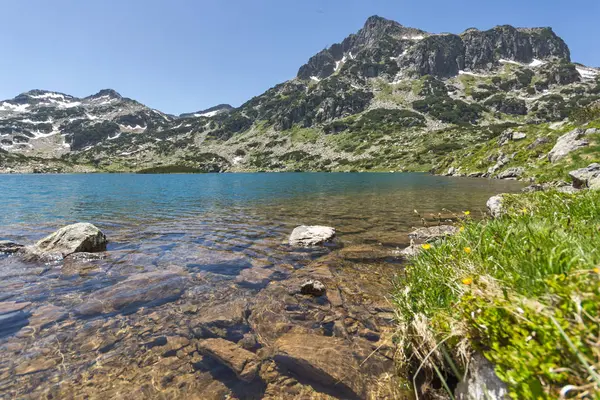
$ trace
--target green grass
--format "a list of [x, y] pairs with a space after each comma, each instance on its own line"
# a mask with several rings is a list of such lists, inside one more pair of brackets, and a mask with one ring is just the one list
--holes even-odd
[[[435, 245], [414, 258], [398, 281], [395, 300], [406, 340], [405, 353], [424, 360], [425, 349], [432, 349], [445, 338], [456, 363], [464, 369], [470, 351], [477, 350], [496, 365], [496, 373], [509, 385], [511, 397], [520, 399], [555, 398], [564, 385], [589, 386], [588, 390], [598, 390], [598, 384], [588, 366], [600, 367], [598, 304], [600, 300], [599, 274], [593, 269], [600, 265], [600, 191], [586, 191], [575, 195], [552, 192], [509, 195], [503, 200], [509, 212], [500, 219], [477, 221], [465, 217], [459, 234]], [[442, 364], [450, 372], [450, 365], [439, 355], [426, 362]]]

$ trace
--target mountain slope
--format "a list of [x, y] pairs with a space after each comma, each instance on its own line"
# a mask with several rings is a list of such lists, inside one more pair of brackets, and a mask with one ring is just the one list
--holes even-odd
[[506, 130], [565, 120], [572, 111], [600, 100], [600, 70], [571, 63], [568, 46], [549, 28], [519, 28], [501, 26], [485, 31], [471, 28], [460, 34], [432, 34], [375, 16], [368, 19], [361, 30], [313, 56], [299, 69], [297, 77], [272, 88], [235, 109], [225, 104], [174, 118], [107, 90], [83, 99], [52, 92], [32, 91], [0, 103], [0, 145], [4, 150], [29, 156], [56, 158], [71, 165], [86, 166], [100, 171], [175, 170], [179, 167], [203, 171], [287, 170], [427, 170], [445, 162], [444, 157], [499, 136]]

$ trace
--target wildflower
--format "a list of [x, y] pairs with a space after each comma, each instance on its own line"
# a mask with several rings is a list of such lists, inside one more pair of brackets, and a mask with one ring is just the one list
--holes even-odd
[[463, 232], [465, 229], [464, 225], [463, 227], [462, 225], [459, 229], [459, 232]]
[[473, 279], [469, 277], [470, 278], [464, 278], [462, 281], [463, 284], [466, 285], [471, 285], [473, 283]]
[[472, 250], [470, 247], [465, 247], [464, 250], [466, 254], [470, 254]]
[[427, 243], [424, 244], [423, 243], [421, 247], [425, 250], [429, 250], [431, 247], [431, 245]]
[[527, 208], [524, 208], [520, 211], [524, 214], [527, 214], [528, 211]]
[[469, 216], [470, 215], [470, 211], [465, 211], [463, 212], [465, 216]]
[[596, 273], [600, 274], [600, 269], [599, 267], [595, 267], [594, 269], [593, 267], [593, 271]]

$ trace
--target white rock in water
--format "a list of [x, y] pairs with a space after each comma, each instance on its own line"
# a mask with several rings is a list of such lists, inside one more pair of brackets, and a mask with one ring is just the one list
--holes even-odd
[[61, 228], [57, 231], [39, 241], [33, 246], [27, 249], [30, 253], [39, 255], [48, 254], [59, 254], [65, 257], [71, 254], [79, 252], [97, 252], [106, 250], [107, 240], [105, 235], [95, 226], [89, 223], [75, 223]]
[[335, 237], [335, 228], [324, 226], [298, 226], [293, 231], [289, 239], [289, 244], [293, 246], [300, 246], [305, 247], [321, 245], [324, 243], [329, 242]]

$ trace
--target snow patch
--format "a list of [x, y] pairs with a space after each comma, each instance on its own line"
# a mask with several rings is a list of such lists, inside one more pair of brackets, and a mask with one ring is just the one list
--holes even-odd
[[519, 62], [511, 60], [504, 59], [500, 59], [499, 62], [505, 64], [510, 64], [522, 66], [523, 64]]
[[468, 75], [478, 77], [486, 77], [490, 75], [484, 74], [474, 73], [469, 71], [459, 70], [459, 75]]
[[0, 110], [4, 111], [23, 112], [27, 111], [27, 110], [30, 106], [27, 104], [17, 104], [17, 105], [6, 102], [4, 102], [0, 104]]
[[234, 157], [232, 161], [234, 165], [236, 165], [244, 158], [240, 156], [235, 156], [237, 157]]
[[316, 82], [320, 82], [322, 80], [320, 79], [319, 78], [315, 76], [311, 76], [310, 79]]
[[341, 66], [345, 63], [347, 59], [346, 55], [344, 55], [342, 59], [338, 61], [336, 61], [335, 71], [338, 71]]
[[114, 140], [118, 139], [121, 135], [121, 132], [117, 133], [114, 137], [107, 137], [107, 140]]
[[403, 36], [402, 39], [407, 40], [412, 40], [417, 41], [421, 40], [425, 38], [425, 36], [421, 35], [417, 35], [413, 36]]
[[546, 64], [546, 62], [538, 59], [533, 59], [533, 61], [528, 65], [531, 67], [537, 67]]
[[55, 93], [43, 93], [45, 94], [37, 95], [27, 95], [31, 98], [36, 99], [65, 99], [65, 97], [63, 94]]
[[213, 111], [202, 113], [195, 114], [192, 116], [197, 117], [212, 117], [220, 113], [222, 111], [220, 110], [215, 110]]
[[354, 60], [355, 58], [355, 56], [351, 53], [353, 52], [349, 52], [349, 55], [350, 59]]
[[51, 119], [46, 120], [48, 121], [34, 121], [30, 119], [22, 119], [21, 122], [24, 123], [32, 124], [36, 125], [41, 124], [53, 123], [53, 120]]
[[577, 72], [579, 73], [582, 78], [586, 80], [590, 79], [594, 79], [599, 73], [599, 71], [590, 68], [576, 67]]

